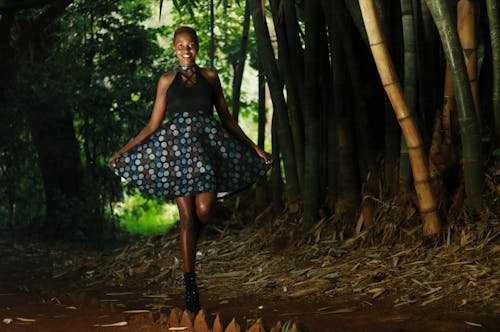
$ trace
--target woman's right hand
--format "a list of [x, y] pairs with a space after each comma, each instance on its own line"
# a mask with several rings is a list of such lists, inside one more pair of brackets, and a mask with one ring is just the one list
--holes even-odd
[[266, 152], [259, 147], [256, 147], [255, 150], [259, 156], [263, 159], [266, 165], [272, 165], [273, 163], [272, 155]]

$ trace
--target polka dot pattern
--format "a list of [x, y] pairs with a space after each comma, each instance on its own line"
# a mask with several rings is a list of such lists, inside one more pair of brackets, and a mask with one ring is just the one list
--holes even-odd
[[266, 173], [268, 167], [255, 151], [234, 137], [212, 116], [203, 111], [177, 113], [164, 127], [160, 128], [142, 142], [116, 159], [114, 168], [115, 172], [147, 194], [170, 199], [177, 197], [193, 196], [198, 193], [213, 192], [222, 197], [251, 185]]

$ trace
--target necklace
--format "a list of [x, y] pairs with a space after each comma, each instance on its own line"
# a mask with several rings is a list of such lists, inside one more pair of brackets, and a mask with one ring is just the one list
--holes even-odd
[[197, 66], [196, 65], [194, 66], [178, 66], [177, 69], [182, 72], [184, 72], [195, 73], [196, 71]]

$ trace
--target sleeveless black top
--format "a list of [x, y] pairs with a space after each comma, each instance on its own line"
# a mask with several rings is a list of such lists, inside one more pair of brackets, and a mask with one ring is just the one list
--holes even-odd
[[213, 110], [214, 97], [213, 92], [213, 87], [201, 73], [197, 66], [196, 73], [196, 82], [191, 85], [187, 85], [183, 82], [182, 73], [178, 70], [173, 81], [167, 91], [167, 101], [166, 112], [169, 114], [173, 114], [186, 112], [203, 111], [212, 114]]

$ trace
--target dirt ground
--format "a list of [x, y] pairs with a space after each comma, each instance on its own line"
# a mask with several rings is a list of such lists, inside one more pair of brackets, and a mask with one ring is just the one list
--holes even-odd
[[[248, 327], [261, 316], [267, 331], [278, 322], [297, 321], [307, 331], [500, 331], [500, 274], [498, 267], [500, 247], [495, 227], [486, 234], [461, 245], [424, 246], [421, 242], [410, 245], [395, 244], [380, 246], [353, 246], [353, 242], [343, 241], [326, 231], [301, 243], [289, 244], [284, 229], [280, 229], [271, 236], [266, 236], [273, 226], [256, 223], [254, 228], [242, 226], [237, 222], [207, 228], [199, 246], [198, 271], [202, 306], [206, 311], [210, 323], [218, 312], [226, 324], [234, 317], [242, 327]], [[132, 240], [116, 248], [103, 251], [77, 249], [40, 242], [0, 240], [0, 331], [168, 331], [163, 320], [170, 308], [183, 306], [182, 281], [177, 230], [173, 229], [165, 235]]]

